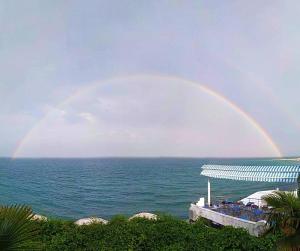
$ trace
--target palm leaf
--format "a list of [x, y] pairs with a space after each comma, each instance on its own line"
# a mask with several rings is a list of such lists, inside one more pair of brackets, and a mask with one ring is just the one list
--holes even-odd
[[32, 246], [35, 242], [37, 235], [37, 228], [35, 222], [31, 220], [34, 215], [30, 207], [17, 205], [11, 206], [0, 206], [0, 250], [29, 250], [37, 249]]
[[299, 231], [300, 233], [300, 198], [289, 192], [276, 191], [272, 194], [263, 197], [263, 198], [271, 208], [270, 212], [268, 216], [268, 223], [272, 231], [280, 230], [284, 233], [285, 237], [280, 240], [277, 244], [279, 250], [299, 250], [300, 244]]

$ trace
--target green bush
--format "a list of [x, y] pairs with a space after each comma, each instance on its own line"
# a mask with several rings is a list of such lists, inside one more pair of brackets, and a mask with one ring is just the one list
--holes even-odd
[[107, 225], [97, 224], [82, 226], [77, 226], [71, 222], [52, 220], [45, 222], [37, 222], [39, 229], [39, 236], [42, 250], [53, 250], [57, 251], [72, 250], [101, 250], [106, 251], [141, 250], [145, 251], [160, 250], [180, 251], [197, 250], [245, 250], [249, 251], [253, 250], [272, 250], [275, 240], [273, 235], [261, 238], [257, 238], [249, 235], [245, 230], [228, 227], [217, 229], [207, 226], [204, 222], [200, 220], [194, 224], [190, 224], [186, 222], [170, 216], [160, 216], [157, 221], [138, 218], [128, 221], [126, 217], [118, 216], [110, 221]]

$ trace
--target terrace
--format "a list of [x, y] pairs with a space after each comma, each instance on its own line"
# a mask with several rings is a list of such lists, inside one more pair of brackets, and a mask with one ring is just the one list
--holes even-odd
[[228, 203], [230, 204], [224, 203], [226, 204], [216, 205], [215, 206], [210, 208], [210, 210], [227, 215], [245, 220], [251, 221], [254, 222], [265, 221], [267, 220], [267, 216], [270, 210], [266, 207], [267, 208], [259, 208], [257, 205], [250, 203], [246, 205], [238, 203]]
[[276, 190], [260, 191], [255, 193], [237, 202], [225, 201], [211, 205], [210, 178], [215, 178], [237, 180], [243, 180], [255, 182], [296, 182], [300, 172], [300, 165], [280, 166], [239, 166], [217, 165], [203, 165], [201, 175], [208, 176], [208, 185], [207, 204], [205, 204], [205, 198], [203, 197], [196, 203], [192, 203], [189, 210], [189, 217], [190, 221], [195, 221], [200, 217], [206, 218], [214, 223], [225, 226], [241, 227], [247, 229], [250, 234], [256, 236], [262, 235], [267, 230], [266, 220], [270, 211], [263, 199], [263, 196], [273, 192]]

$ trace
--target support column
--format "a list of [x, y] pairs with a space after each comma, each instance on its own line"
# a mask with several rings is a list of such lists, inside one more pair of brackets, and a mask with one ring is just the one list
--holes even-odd
[[212, 205], [211, 204], [211, 193], [210, 184], [210, 180], [208, 177], [208, 206]]

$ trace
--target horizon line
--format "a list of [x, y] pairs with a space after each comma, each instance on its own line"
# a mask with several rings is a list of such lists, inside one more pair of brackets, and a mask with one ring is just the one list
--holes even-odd
[[293, 159], [295, 160], [299, 160], [300, 156], [283, 156], [279, 157], [269, 156], [229, 156], [225, 157], [219, 156], [164, 156], [155, 155], [151, 156], [26, 156], [22, 157], [22, 156], [18, 157], [8, 156], [0, 156], [0, 158], [17, 159], [97, 159], [118, 158], [137, 158], [135, 159], [142, 158], [188, 158], [207, 159], [259, 159], [267, 159], [286, 160], [284, 159], [289, 160]]

